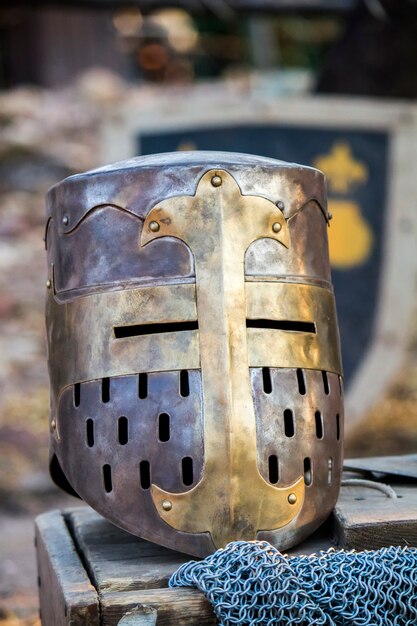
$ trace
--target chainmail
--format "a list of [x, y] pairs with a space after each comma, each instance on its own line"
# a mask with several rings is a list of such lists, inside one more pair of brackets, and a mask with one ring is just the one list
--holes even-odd
[[171, 576], [169, 587], [195, 586], [202, 591], [213, 606], [215, 614], [221, 625], [228, 626], [233, 624], [270, 626], [295, 625], [376, 626], [413, 626], [417, 625], [417, 548], [388, 547], [379, 550], [359, 552], [329, 549], [309, 556], [285, 556], [265, 541], [242, 542], [233, 542], [201, 561], [192, 561], [184, 564]]

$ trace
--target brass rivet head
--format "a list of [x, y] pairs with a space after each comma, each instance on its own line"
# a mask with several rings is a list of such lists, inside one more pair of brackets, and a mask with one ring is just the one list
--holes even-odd
[[285, 206], [284, 202], [282, 201], [278, 201], [276, 204], [277, 207], [282, 211], [284, 210]]
[[55, 431], [56, 429], [56, 421], [57, 420], [53, 419], [50, 424], [50, 427], [51, 431]]
[[47, 289], [50, 289], [52, 285], [51, 281], [49, 278], [46, 282], [46, 285]]
[[211, 178], [211, 183], [214, 187], [218, 187], [222, 185], [222, 179], [220, 176], [216, 175]]
[[278, 233], [282, 229], [282, 225], [278, 222], [275, 222], [272, 226], [272, 228], [273, 232]]
[[149, 225], [149, 229], [153, 232], [158, 232], [160, 229], [160, 224], [156, 221], [151, 221]]
[[297, 497], [295, 493], [290, 493], [288, 496], [288, 502], [292, 505], [294, 505], [297, 501]]
[[172, 509], [172, 505], [171, 501], [167, 500], [163, 500], [162, 502], [162, 506], [163, 510], [168, 511], [170, 511]]
[[62, 219], [62, 221], [64, 225], [68, 225], [69, 221], [69, 217], [66, 215], [64, 215]]

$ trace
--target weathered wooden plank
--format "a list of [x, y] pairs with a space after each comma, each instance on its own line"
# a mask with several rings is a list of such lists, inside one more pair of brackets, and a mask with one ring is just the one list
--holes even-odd
[[107, 591], [130, 591], [155, 588], [166, 587], [170, 576], [180, 565], [190, 560], [189, 556], [157, 545], [133, 536], [115, 527], [92, 511], [84, 509], [77, 509], [66, 514], [66, 518], [79, 551], [82, 552], [91, 579], [100, 593]]
[[408, 454], [410, 455], [372, 457], [348, 459], [344, 460], [344, 469], [364, 472], [368, 472], [385, 474], [389, 476], [397, 477], [417, 478], [417, 454]]
[[90, 581], [78, 555], [62, 515], [59, 511], [53, 511], [39, 516], [35, 522], [35, 541], [37, 552], [41, 617], [43, 626], [99, 626], [99, 606], [97, 593]]
[[[171, 574], [190, 557], [137, 538], [114, 526], [87, 507], [42, 515], [37, 521], [39, 570], [42, 584], [40, 590], [44, 626], [84, 625], [91, 626], [147, 626], [200, 624], [205, 625], [217, 623], [211, 607], [199, 590], [186, 588], [168, 589], [166, 585]], [[338, 545], [358, 549], [374, 549], [389, 545], [417, 545], [417, 489], [409, 484], [393, 485], [398, 497], [394, 499], [361, 484], [342, 486], [332, 519], [301, 545], [289, 550], [289, 554], [310, 554], [331, 545], [330, 537], [335, 533]], [[85, 566], [85, 570], [78, 555], [77, 550]], [[98, 603], [101, 617], [99, 622]]]
[[[149, 615], [149, 611], [153, 609], [157, 611], [157, 626], [215, 626], [217, 622], [211, 606], [202, 593], [194, 589], [183, 588], [171, 589], [164, 589], [152, 589], [140, 591], [124, 592], [106, 592], [102, 594], [101, 602], [103, 626], [116, 626], [129, 611], [134, 611], [138, 620], [141, 612], [145, 616]], [[150, 624], [145, 620], [142, 624]], [[137, 621], [138, 626], [141, 621]]]
[[398, 497], [394, 499], [388, 497], [383, 493], [361, 486], [343, 487], [334, 511], [336, 537], [339, 545], [360, 550], [375, 549], [391, 545], [408, 545], [417, 546], [417, 487], [408, 485], [393, 485]]

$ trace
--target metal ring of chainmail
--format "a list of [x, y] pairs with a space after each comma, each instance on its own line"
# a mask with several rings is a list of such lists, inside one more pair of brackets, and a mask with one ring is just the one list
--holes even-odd
[[169, 587], [195, 586], [202, 591], [213, 606], [215, 614], [221, 625], [226, 626], [234, 624], [272, 626], [290, 625], [381, 626], [393, 625], [400, 626], [417, 624], [417, 548], [389, 547], [377, 550], [360, 552], [329, 549], [309, 556], [285, 556], [265, 541], [243, 542], [233, 542], [201, 561], [192, 561], [184, 564], [171, 576]]

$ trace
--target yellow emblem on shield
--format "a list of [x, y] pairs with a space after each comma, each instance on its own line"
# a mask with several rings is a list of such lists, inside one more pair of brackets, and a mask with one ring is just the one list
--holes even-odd
[[[364, 264], [368, 259], [372, 251], [374, 237], [371, 227], [364, 217], [360, 205], [351, 198], [335, 198], [329, 197], [329, 209], [333, 216], [332, 226], [329, 232], [329, 246], [330, 260], [333, 267], [339, 269], [349, 269]], [[342, 142], [338, 142], [333, 145], [330, 155], [320, 155], [313, 161], [313, 165], [325, 173], [328, 181], [329, 191], [339, 195], [348, 196], [350, 191], [358, 185], [367, 183], [369, 176], [368, 169], [364, 163], [354, 158], [349, 144]]]

